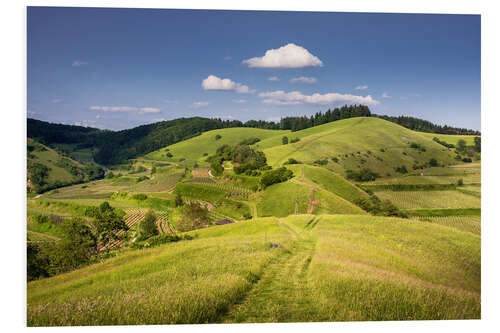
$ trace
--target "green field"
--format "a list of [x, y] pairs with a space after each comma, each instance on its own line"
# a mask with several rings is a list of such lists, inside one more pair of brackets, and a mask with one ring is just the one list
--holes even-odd
[[459, 140], [463, 140], [465, 141], [467, 145], [473, 145], [474, 143], [474, 137], [476, 136], [466, 135], [456, 135], [438, 134], [432, 133], [416, 132], [423, 136], [432, 139], [436, 137], [440, 140], [450, 144], [457, 145], [457, 144]]
[[[136, 158], [108, 167], [106, 178], [52, 190], [39, 195], [30, 195], [27, 201], [27, 236], [30, 244], [61, 244], [68, 236], [60, 222], [72, 217], [80, 217], [90, 225], [94, 218], [86, 212], [94, 210], [105, 201], [122, 213], [129, 239], [115, 241], [107, 252], [87, 266], [54, 276], [27, 282], [27, 326], [56, 326], [337, 321], [460, 319], [479, 319], [481, 314], [481, 173], [480, 156], [470, 164], [455, 159], [455, 152], [433, 141], [433, 136], [454, 145], [461, 137], [415, 132], [379, 118], [358, 117], [333, 122], [294, 132], [248, 128], [228, 128], [209, 131]], [[248, 138], [260, 138], [251, 148], [263, 151], [272, 170], [284, 166], [293, 172], [293, 178], [270, 185], [260, 181], [269, 167], [262, 167], [257, 173], [237, 174], [236, 164], [225, 160], [223, 175], [214, 176], [206, 159], [224, 144], [234, 145]], [[157, 228], [162, 237], [180, 237], [160, 245], [153, 242], [156, 236], [136, 241], [136, 232], [149, 209], [158, 215], [152, 228]], [[198, 204], [206, 218], [195, 228], [182, 229], [182, 223], [189, 219], [184, 209], [193, 203]], [[377, 174], [376, 180], [346, 179], [347, 170], [369, 169]], [[59, 157], [55, 150], [34, 151], [39, 160], [48, 163]], [[51, 177], [65, 178], [63, 170], [52, 168]], [[82, 160], [89, 158], [91, 150], [78, 152]], [[282, 136], [299, 141], [282, 145]], [[228, 225], [213, 225], [222, 220], [230, 220]], [[297, 160], [298, 164], [285, 164], [290, 158]], [[473, 137], [466, 137], [467, 145], [473, 144]], [[437, 166], [430, 167], [430, 159], [436, 159]], [[395, 171], [404, 165], [408, 172]]]
[[[195, 240], [169, 244], [147, 250], [125, 251], [114, 258], [67, 274], [28, 283], [28, 326], [150, 324], [228, 322], [267, 322], [449, 319], [480, 318], [480, 237], [473, 234], [434, 224], [388, 218], [353, 216], [323, 216], [303, 215], [284, 219], [268, 218], [197, 231]], [[264, 237], [283, 248], [268, 249], [264, 243]]]

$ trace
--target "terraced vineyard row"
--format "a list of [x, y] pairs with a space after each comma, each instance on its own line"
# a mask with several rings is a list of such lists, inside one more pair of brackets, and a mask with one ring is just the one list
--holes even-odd
[[481, 235], [481, 217], [477, 216], [478, 217], [472, 216], [456, 216], [438, 217], [434, 217], [428, 216], [430, 217], [419, 217], [418, 219], [422, 221], [438, 224], [445, 226], [454, 228], [463, 231], [470, 232], [477, 235]]
[[250, 189], [245, 188], [223, 183], [217, 182], [209, 178], [194, 178], [185, 182], [195, 183], [204, 186], [224, 191], [226, 194], [226, 198], [236, 198], [247, 199], [252, 192]]

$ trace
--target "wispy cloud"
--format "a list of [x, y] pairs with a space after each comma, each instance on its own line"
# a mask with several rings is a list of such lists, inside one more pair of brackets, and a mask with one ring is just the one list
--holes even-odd
[[232, 101], [235, 103], [242, 104], [242, 103], [246, 103], [247, 100], [245, 99], [233, 99]]
[[273, 77], [269, 77], [268, 80], [269, 81], [279, 81], [279, 78], [276, 76], [271, 76]]
[[368, 89], [368, 86], [366, 85], [359, 85], [354, 88], [357, 90], [364, 90]]
[[313, 55], [305, 48], [292, 43], [290, 43], [277, 49], [271, 49], [266, 51], [264, 56], [251, 58], [243, 61], [248, 67], [275, 68], [292, 68], [315, 67], [319, 67], [323, 66], [322, 61], [317, 57]]
[[56, 104], [62, 102], [63, 100], [59, 98], [56, 98], [52, 100], [52, 103]]
[[297, 77], [295, 78], [290, 79], [291, 84], [292, 83], [302, 83], [313, 84], [317, 82], [317, 79], [313, 77]]
[[41, 113], [34, 111], [30, 109], [28, 109], [27, 112], [28, 115], [31, 116], [37, 115]]
[[199, 108], [208, 106], [210, 103], [211, 102], [200, 101], [196, 101], [198, 102], [193, 102], [190, 106], [190, 108], [198, 109]]
[[388, 93], [385, 92], [380, 96], [383, 98], [391, 98], [390, 94], [389, 96]]
[[376, 105], [380, 103], [369, 95], [365, 96], [360, 96], [348, 94], [330, 93], [323, 94], [317, 93], [310, 95], [305, 95], [298, 91], [286, 92], [279, 90], [277, 91], [260, 93], [259, 97], [263, 99], [262, 102], [266, 104], [275, 105], [288, 105], [311, 104], [325, 105], [329, 104], [334, 105], [339, 105], [347, 103], [355, 104]]
[[248, 86], [235, 82], [228, 78], [223, 79], [213, 75], [209, 75], [207, 78], [202, 81], [202, 88], [205, 90], [216, 90], [235, 91], [239, 93], [251, 93], [254, 91], [250, 91]]
[[226, 56], [225, 55], [224, 60], [228, 61], [226, 60], [230, 60], [233, 58], [230, 56]]
[[91, 106], [90, 105], [89, 110], [97, 111], [110, 112], [135, 112], [139, 114], [154, 113], [159, 113], [161, 110], [158, 108], [150, 107], [146, 107], [124, 106]]
[[275, 116], [271, 116], [273, 117], [268, 117], [266, 120], [266, 121], [279, 122], [281, 121], [281, 117]]
[[87, 61], [75, 60], [74, 62], [73, 60], [72, 66], [75, 67], [85, 66], [89, 64], [88, 63]]

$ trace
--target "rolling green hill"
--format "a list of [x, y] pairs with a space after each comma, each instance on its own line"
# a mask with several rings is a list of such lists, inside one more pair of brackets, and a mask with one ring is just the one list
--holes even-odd
[[[383, 217], [338, 215], [298, 215], [280, 219], [273, 217], [208, 228], [192, 232], [194, 240], [171, 243], [150, 249], [125, 251], [110, 259], [66, 274], [27, 283], [27, 326], [199, 323], [394, 320], [462, 319], [481, 318], [480, 285], [481, 274], [480, 236], [446, 225]], [[265, 240], [278, 246], [273, 248], [266, 247]]]
[[[258, 143], [263, 150], [270, 165], [277, 166], [292, 158], [307, 163], [312, 163], [318, 160], [326, 160], [328, 168], [344, 175], [347, 169], [355, 170], [367, 167], [382, 176], [395, 175], [394, 168], [404, 165], [410, 170], [415, 163], [420, 164], [429, 162], [430, 158], [435, 158], [439, 164], [450, 164], [455, 163], [455, 154], [450, 150], [436, 143], [432, 139], [393, 123], [377, 118], [359, 117], [329, 123], [290, 134], [290, 138], [298, 137], [300, 141], [283, 145], [280, 138], [273, 137]], [[411, 143], [415, 143], [426, 150], [411, 148]], [[338, 159], [336, 163], [332, 158]]]
[[46, 146], [32, 139], [28, 138], [27, 149], [27, 156], [28, 188], [32, 191], [40, 193], [49, 189], [56, 188], [62, 186], [100, 178], [104, 176], [103, 169], [93, 164], [84, 165], [77, 161], [62, 155], [53, 149]]
[[[144, 157], [151, 159], [158, 160], [178, 160], [181, 158], [203, 162], [204, 156], [214, 154], [217, 148], [225, 144], [233, 145], [250, 138], [257, 138], [261, 140], [276, 137], [280, 139], [282, 135], [287, 135], [291, 131], [272, 130], [238, 127], [236, 128], [219, 129], [205, 132], [199, 136], [171, 145], [167, 147], [148, 154]], [[167, 155], [168, 151], [173, 155], [170, 159]], [[216, 139], [217, 134], [220, 138]]]

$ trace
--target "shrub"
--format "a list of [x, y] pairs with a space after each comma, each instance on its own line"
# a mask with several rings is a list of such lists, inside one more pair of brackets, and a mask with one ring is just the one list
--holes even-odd
[[284, 164], [284, 165], [291, 164], [302, 164], [302, 162], [298, 161], [293, 158], [289, 158]]
[[431, 158], [429, 161], [429, 166], [434, 167], [438, 166], [438, 162], [435, 158]]
[[145, 176], [141, 176], [137, 178], [136, 182], [140, 182], [145, 180], [149, 180], [149, 177]]
[[331, 158], [333, 162], [334, 160], [335, 163], [339, 163], [339, 159], [336, 157], [333, 157]]
[[260, 141], [260, 139], [258, 138], [247, 138], [249, 139], [245, 139], [240, 142], [239, 145], [252, 145]]
[[252, 215], [249, 213], [247, 212], [243, 214], [244, 219], [247, 220], [252, 219]]
[[296, 138], [298, 137], [292, 139], [291, 138], [290, 143], [295, 143], [300, 141], [300, 138]]
[[132, 199], [139, 200], [139, 201], [143, 201], [147, 199], [148, 197], [147, 195], [139, 193], [140, 194], [136, 194], [132, 195]]
[[399, 173], [405, 174], [409, 172], [408, 171], [405, 165], [402, 165], [402, 166], [394, 168], [395, 171]]
[[262, 176], [261, 180], [261, 184], [263, 188], [265, 188], [273, 184], [283, 182], [293, 177], [293, 173], [291, 170], [284, 168], [286, 167], [283, 167], [267, 172]]
[[319, 159], [317, 160], [312, 163], [319, 165], [324, 165], [328, 164], [328, 160], [326, 159]]
[[468, 157], [466, 157], [462, 159], [463, 162], [470, 163], [472, 162], [472, 159]]
[[168, 158], [172, 158], [174, 156], [169, 152], [168, 151], [166, 155]]
[[461, 177], [459, 180], [458, 178], [457, 185], [459, 186], [463, 186], [464, 184], [463, 180]]
[[215, 136], [215, 140], [218, 140], [222, 138], [222, 136], [218, 134], [216, 135]]
[[282, 139], [282, 144], [284, 145], [288, 144], [288, 137], [287, 136], [283, 136]]
[[180, 193], [177, 193], [175, 199], [175, 207], [179, 207], [184, 205], [184, 203], [182, 197]]
[[151, 210], [149, 210], [143, 219], [139, 222], [137, 226], [136, 239], [138, 241], [144, 240], [156, 235], [158, 235], [158, 230], [156, 224], [157, 215]]
[[376, 173], [367, 168], [362, 168], [361, 170], [357, 171], [350, 170], [346, 170], [346, 175], [348, 179], [351, 179], [357, 181], [372, 181], [380, 177], [379, 174]]

